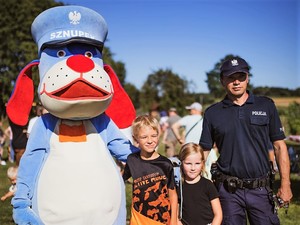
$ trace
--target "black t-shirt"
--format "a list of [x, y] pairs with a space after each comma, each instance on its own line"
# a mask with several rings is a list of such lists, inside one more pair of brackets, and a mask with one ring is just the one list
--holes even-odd
[[14, 124], [10, 119], [9, 122], [12, 132], [13, 135], [12, 144], [13, 149], [24, 149], [26, 148], [27, 140], [28, 140], [27, 135], [27, 126], [21, 126]]
[[270, 169], [268, 151], [270, 141], [283, 140], [285, 137], [279, 116], [276, 107], [272, 100], [266, 97], [253, 96], [250, 92], [247, 101], [241, 106], [235, 104], [226, 97], [224, 100], [209, 107], [204, 114], [203, 129], [200, 141], [200, 145], [205, 149], [212, 149], [214, 141], [220, 153], [218, 161], [218, 167], [223, 173], [241, 178], [256, 178], [264, 176], [268, 173]]
[[127, 163], [125, 167], [123, 175], [123, 179], [126, 180], [132, 177], [133, 179], [133, 190], [132, 199], [133, 203], [132, 206], [136, 212], [140, 214], [153, 220], [158, 221], [164, 224], [168, 224], [170, 217], [170, 203], [168, 193], [168, 189], [175, 189], [175, 184], [173, 166], [170, 160], [165, 157], [160, 155], [159, 157], [153, 160], [144, 160], [140, 157], [140, 153], [138, 152], [129, 155], [127, 159]]
[[215, 199], [219, 196], [217, 191], [213, 183], [209, 180], [203, 177], [201, 177], [200, 181], [194, 184], [189, 184], [184, 181], [182, 188], [183, 199], [182, 216], [182, 220], [181, 220], [184, 225], [206, 225], [212, 222], [214, 216], [211, 205], [211, 201]]

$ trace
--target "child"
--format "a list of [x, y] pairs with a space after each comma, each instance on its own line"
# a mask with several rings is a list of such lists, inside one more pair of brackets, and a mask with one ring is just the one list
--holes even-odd
[[199, 145], [194, 143], [188, 143], [182, 146], [178, 156], [181, 162], [181, 168], [183, 181], [182, 188], [182, 217], [180, 222], [179, 220], [179, 224], [188, 225], [205, 225], [209, 224], [214, 225], [221, 224], [222, 220], [222, 211], [220, 202], [217, 191], [214, 185], [210, 180], [206, 179], [203, 175], [205, 171], [205, 164], [204, 155], [203, 151]]
[[130, 225], [158, 225], [160, 224], [177, 225], [177, 213], [178, 203], [175, 185], [173, 167], [172, 163], [165, 157], [155, 151], [159, 143], [160, 125], [158, 121], [153, 117], [146, 115], [137, 117], [133, 122], [132, 129], [133, 138], [140, 150], [142, 151], [128, 155], [127, 163], [124, 170], [123, 177], [125, 181], [131, 177], [133, 178], [133, 186], [131, 216]]
[[17, 174], [18, 168], [16, 167], [9, 167], [7, 171], [7, 175], [9, 179], [10, 180], [12, 185], [10, 186], [9, 190], [6, 194], [1, 197], [1, 201], [5, 201], [8, 198], [14, 196], [14, 194], [16, 190], [16, 184]]
[[0, 164], [4, 166], [5, 164], [6, 166], [6, 161], [2, 160], [4, 147], [5, 141], [5, 134], [3, 130], [2, 129], [2, 123], [0, 120]]

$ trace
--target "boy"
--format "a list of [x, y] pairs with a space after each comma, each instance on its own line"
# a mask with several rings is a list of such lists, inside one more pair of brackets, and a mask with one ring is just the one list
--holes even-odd
[[156, 224], [168, 224], [173, 225], [177, 224], [177, 205], [178, 203], [174, 177], [173, 166], [169, 160], [155, 151], [159, 143], [160, 127], [159, 122], [154, 118], [147, 115], [137, 117], [133, 122], [132, 131], [134, 140], [141, 151], [128, 156], [127, 163], [124, 170], [123, 176], [124, 182], [132, 176], [133, 180], [132, 204], [130, 225], [141, 225], [145, 224], [149, 225]]

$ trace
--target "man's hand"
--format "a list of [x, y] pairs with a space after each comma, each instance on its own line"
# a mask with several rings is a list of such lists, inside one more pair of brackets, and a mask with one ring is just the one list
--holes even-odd
[[290, 186], [291, 185], [285, 185], [287, 186], [282, 186], [278, 189], [277, 198], [278, 196], [281, 200], [282, 198], [283, 204], [280, 205], [280, 207], [285, 206], [283, 205], [289, 204], [293, 196]]

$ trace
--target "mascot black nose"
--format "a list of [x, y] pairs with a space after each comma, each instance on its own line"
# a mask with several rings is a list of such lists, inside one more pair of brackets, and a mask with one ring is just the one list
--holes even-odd
[[77, 72], [82, 73], [88, 72], [92, 70], [95, 66], [94, 62], [89, 58], [86, 57], [82, 55], [75, 55], [70, 57], [69, 57], [66, 62], [68, 67]]

